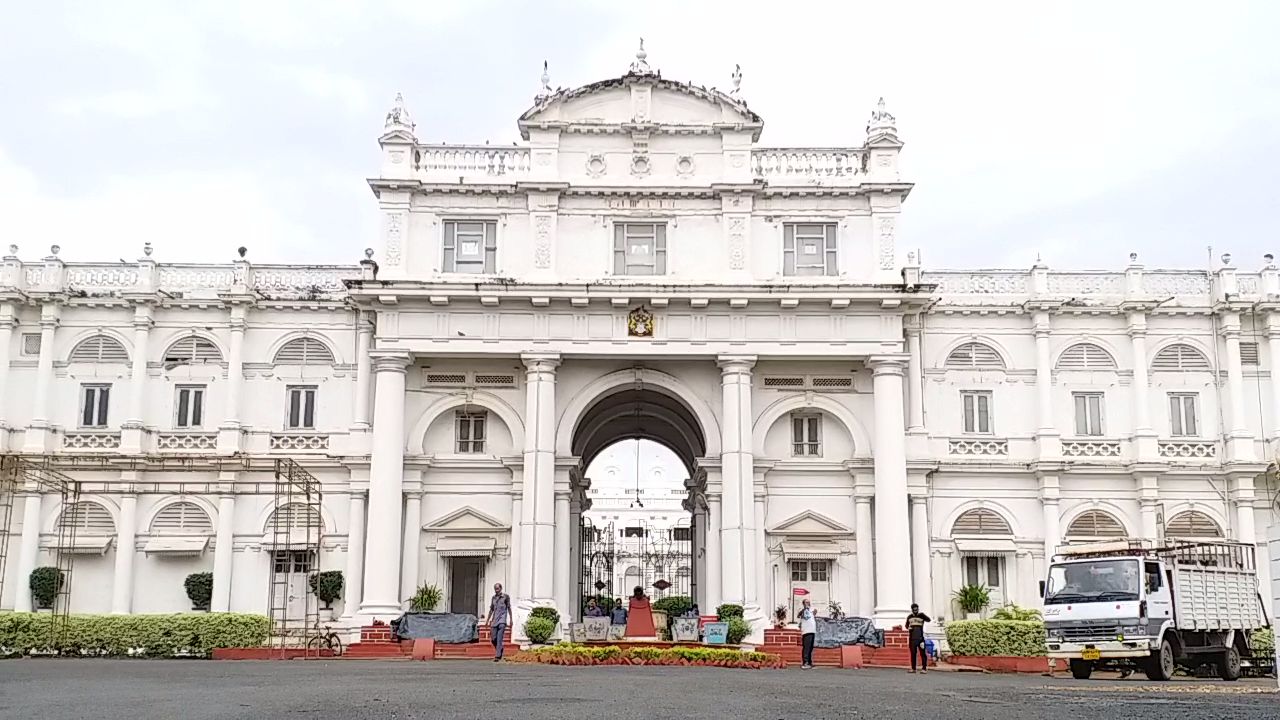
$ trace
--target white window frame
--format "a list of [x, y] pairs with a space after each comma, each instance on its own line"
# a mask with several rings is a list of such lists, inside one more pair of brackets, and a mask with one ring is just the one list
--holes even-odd
[[[111, 389], [111, 384], [94, 383], [81, 385], [78, 421], [78, 427], [86, 429], [103, 429], [108, 427]], [[90, 422], [86, 422], [86, 416], [90, 416]]]
[[[201, 385], [179, 385], [175, 387], [174, 412], [174, 428], [187, 430], [202, 428], [204, 418], [207, 408], [207, 386]], [[184, 416], [183, 399], [184, 393], [187, 397], [185, 417]]]
[[[286, 430], [314, 430], [317, 424], [316, 419], [318, 407], [318, 387], [314, 385], [287, 385], [286, 390], [286, 401], [284, 411], [285, 416], [284, 423]], [[294, 410], [294, 402], [295, 394], [298, 398], [296, 417]], [[308, 405], [310, 412], [310, 418], [308, 418]]]
[[[614, 222], [611, 257], [613, 275], [623, 277], [637, 277], [664, 276], [668, 274], [669, 262], [669, 245], [667, 235], [667, 222], [658, 220], [622, 220]], [[648, 240], [652, 249], [651, 262], [633, 262], [630, 250], [633, 239], [637, 241]], [[646, 268], [652, 269], [648, 272], [639, 271]]]
[[[1100, 392], [1074, 392], [1072, 396], [1072, 404], [1075, 435], [1079, 437], [1102, 437], [1105, 433], [1105, 394]], [[1085, 412], [1081, 413], [1081, 401]]]
[[965, 390], [961, 392], [962, 414], [962, 429], [964, 434], [977, 435], [994, 435], [994, 424], [992, 415], [993, 395], [992, 391]]
[[813, 458], [822, 456], [822, 414], [808, 413], [796, 413], [791, 415], [791, 438], [792, 456], [799, 458]]
[[[840, 273], [839, 227], [837, 223], [833, 222], [813, 221], [815, 222], [785, 222], [783, 226], [781, 275], [785, 277], [837, 277]], [[800, 252], [802, 241], [821, 238], [819, 255], [821, 259], [820, 263], [809, 262], [804, 264], [800, 262], [802, 256]], [[820, 268], [819, 272], [801, 272], [801, 268], [808, 269]], [[788, 273], [788, 255], [791, 259], [791, 271]], [[821, 235], [814, 232], [811, 228], [821, 228]], [[802, 233], [800, 228], [805, 228], [806, 232]]]
[[[497, 273], [498, 253], [497, 222], [493, 218], [450, 218], [441, 223], [441, 271], [446, 274], [483, 275], [492, 275]], [[481, 262], [479, 271], [472, 269], [477, 263], [469, 261], [465, 262], [468, 267], [464, 269], [458, 269], [459, 247], [459, 238], [478, 238], [480, 244]], [[459, 233], [458, 228], [465, 225], [481, 225], [481, 231], [479, 235], [472, 231]]]
[[[466, 411], [460, 410], [455, 413], [455, 452], [459, 454], [482, 454], [486, 451], [487, 435], [487, 411]], [[476, 428], [480, 429], [477, 437]]]
[[1193, 438], [1201, 436], [1201, 431], [1199, 407], [1199, 394], [1190, 392], [1172, 392], [1168, 394], [1170, 418], [1170, 437], [1180, 437]]

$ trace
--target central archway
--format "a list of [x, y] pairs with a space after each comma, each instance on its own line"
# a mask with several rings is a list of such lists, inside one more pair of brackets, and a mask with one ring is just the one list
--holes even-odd
[[579, 617], [586, 597], [624, 597], [638, 584], [654, 599], [676, 596], [697, 597], [696, 563], [700, 563], [698, 531], [688, 498], [687, 481], [699, 473], [698, 460], [708, 454], [707, 432], [691, 405], [669, 389], [644, 383], [638, 373], [632, 382], [599, 394], [582, 410], [571, 431], [570, 450], [580, 463], [572, 474], [577, 534], [573, 549], [580, 568], [576, 585]]

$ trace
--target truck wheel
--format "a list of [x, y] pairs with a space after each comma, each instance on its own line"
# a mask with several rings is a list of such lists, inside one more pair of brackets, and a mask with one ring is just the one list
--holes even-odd
[[1150, 657], [1146, 664], [1145, 673], [1148, 679], [1156, 681], [1168, 681], [1173, 677], [1175, 670], [1175, 659], [1171, 643], [1167, 640], [1162, 640], [1159, 650]]
[[1093, 662], [1076, 659], [1070, 660], [1070, 670], [1073, 677], [1080, 680], [1086, 680], [1090, 678], [1093, 670]]
[[1241, 657], [1237, 648], [1233, 646], [1227, 649], [1217, 660], [1217, 668], [1219, 677], [1226, 681], [1236, 681], [1241, 677], [1242, 673]]

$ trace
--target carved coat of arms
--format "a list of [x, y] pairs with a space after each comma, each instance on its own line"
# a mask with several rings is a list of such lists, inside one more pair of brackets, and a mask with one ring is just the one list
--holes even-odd
[[654, 330], [654, 318], [652, 313], [642, 306], [634, 309], [629, 313], [627, 326], [629, 336], [634, 337], [652, 337]]

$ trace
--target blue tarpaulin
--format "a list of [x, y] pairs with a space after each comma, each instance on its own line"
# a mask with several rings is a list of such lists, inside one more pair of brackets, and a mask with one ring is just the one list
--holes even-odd
[[825, 618], [816, 618], [815, 647], [826, 648], [838, 647], [844, 645], [863, 644], [873, 647], [882, 647], [884, 643], [883, 631], [876, 629], [872, 620], [867, 618], [850, 617], [837, 620]]

